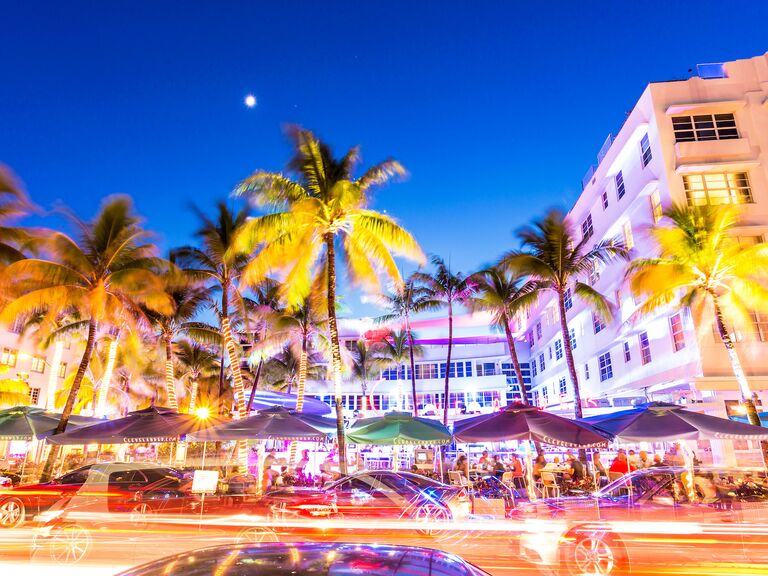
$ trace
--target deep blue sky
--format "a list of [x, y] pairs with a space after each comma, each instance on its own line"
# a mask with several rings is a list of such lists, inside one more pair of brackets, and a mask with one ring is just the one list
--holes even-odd
[[[616, 129], [649, 80], [683, 78], [696, 63], [748, 57], [768, 51], [768, 2], [515, 2], [425, 1], [391, 2], [161, 2], [17, 2], [1, 0], [0, 161], [15, 169], [35, 201], [46, 207], [61, 199], [86, 218], [94, 213], [103, 195], [129, 193], [165, 247], [188, 242], [197, 222], [187, 207], [190, 200], [205, 208], [227, 195], [237, 180], [257, 168], [281, 169], [290, 153], [281, 126], [292, 121], [313, 129], [340, 150], [359, 143], [367, 163], [394, 155], [411, 171], [410, 180], [378, 192], [375, 205], [398, 217], [418, 238], [426, 251], [450, 257], [454, 268], [468, 270], [488, 261], [512, 244], [511, 231], [550, 205], [568, 206], [577, 194], [581, 178], [608, 132]], [[255, 110], [244, 107], [243, 97], [252, 91], [260, 101]]]

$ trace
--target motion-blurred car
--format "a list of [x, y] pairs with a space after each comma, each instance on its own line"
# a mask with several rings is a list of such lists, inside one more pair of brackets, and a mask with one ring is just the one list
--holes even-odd
[[421, 475], [405, 472], [397, 473], [389, 471], [370, 471], [355, 474], [341, 479], [324, 488], [284, 488], [268, 492], [260, 503], [275, 516], [281, 518], [293, 516], [304, 517], [371, 517], [412, 518], [422, 520], [440, 520], [463, 519], [469, 516], [472, 507], [467, 491], [461, 487], [447, 485]]
[[438, 550], [405, 546], [328, 543], [300, 543], [296, 544], [274, 544], [223, 546], [198, 550], [166, 558], [124, 572], [119, 576], [211, 576], [215, 574], [236, 574], [240, 576], [323, 576], [357, 574], [367, 574], [379, 576], [489, 576], [485, 572], [452, 554]]
[[167, 479], [181, 479], [182, 473], [176, 469], [151, 463], [132, 463], [116, 464], [112, 463], [83, 466], [48, 482], [18, 486], [0, 491], [0, 528], [13, 528], [47, 510], [56, 503], [79, 492], [86, 481], [96, 484], [100, 483], [109, 486], [110, 504], [115, 507], [122, 506], [131, 501], [137, 493], [155, 484]]
[[688, 567], [700, 562], [765, 562], [768, 558], [768, 489], [764, 471], [737, 469], [698, 468], [693, 471], [676, 467], [654, 467], [633, 472], [613, 482], [592, 496], [548, 499], [522, 506], [528, 519], [520, 539], [520, 551], [523, 558], [540, 566], [548, 573], [598, 575], [624, 574], [641, 569], [644, 564], [685, 563]]

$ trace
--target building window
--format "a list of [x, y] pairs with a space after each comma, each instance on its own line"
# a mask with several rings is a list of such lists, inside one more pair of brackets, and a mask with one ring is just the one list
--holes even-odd
[[589, 380], [590, 379], [590, 375], [589, 364], [585, 362], [584, 367], [585, 380]]
[[729, 139], [736, 139], [739, 137], [733, 113], [727, 113], [725, 114], [712, 114], [689, 116], [680, 116], [672, 118], [673, 126], [676, 142]]
[[642, 365], [649, 364], [652, 360], [649, 340], [647, 332], [643, 331], [638, 336], [638, 340], [641, 356], [641, 361]]
[[17, 349], [3, 348], [2, 354], [0, 354], [0, 364], [10, 367], [15, 367], [17, 361], [18, 351]]
[[655, 224], [659, 222], [663, 215], [663, 209], [661, 204], [660, 195], [658, 190], [654, 190], [650, 196], [650, 202], [653, 220]]
[[631, 358], [631, 354], [629, 341], [624, 341], [623, 344], [623, 351], [624, 359], [625, 363], [630, 362]]
[[566, 311], [570, 310], [572, 307], [572, 292], [570, 287], [568, 287], [565, 291], [563, 297], [564, 303], [564, 307]]
[[609, 205], [608, 194], [607, 190], [604, 190], [601, 195], [602, 205], [604, 212], [608, 207]]
[[33, 356], [32, 358], [30, 371], [38, 373], [44, 373], [45, 369], [46, 361], [44, 357], [38, 356]]
[[[416, 379], [434, 379], [438, 378], [438, 363], [429, 363], [427, 364], [415, 364], [415, 375]], [[398, 375], [399, 371], [396, 367], [385, 372], [384, 379], [393, 380], [400, 379]], [[389, 371], [392, 377], [388, 378], [386, 374]]]
[[601, 382], [605, 381], [613, 377], [611, 359], [609, 351], [599, 356], [599, 360], [600, 378]]
[[595, 286], [600, 279], [600, 263], [596, 260], [592, 262], [592, 265], [589, 271], [588, 282], [589, 280], [590, 285]]
[[559, 379], [559, 393], [562, 397], [563, 396], [567, 394], [567, 388], [566, 379], [567, 378], [563, 377]]
[[670, 326], [674, 351], [677, 352], [685, 348], [685, 342], [682, 318], [680, 313], [676, 313], [670, 317]]
[[748, 236], [737, 236], [735, 237], [739, 246], [744, 247], [749, 247], [754, 246], [763, 242], [762, 235], [750, 235]]
[[540, 405], [539, 404], [539, 394], [537, 390], [534, 390], [533, 393], [533, 404], [536, 406]]
[[623, 229], [624, 245], [627, 250], [631, 250], [634, 246], [634, 242], [632, 228], [630, 220], [626, 220], [623, 225]]
[[537, 363], [535, 358], [533, 358], [533, 360], [531, 363], [532, 376], [535, 377], [537, 376], [538, 372], [537, 367]]
[[540, 341], [542, 337], [542, 326], [541, 322], [538, 322], [536, 325], [536, 338]]
[[476, 365], [476, 370], [477, 376], [491, 376], [496, 374], [496, 367], [495, 363], [491, 362], [479, 363], [479, 361]]
[[539, 364], [540, 372], [544, 373], [545, 369], [545, 357], [543, 353], [542, 352], [539, 356]]
[[593, 326], [594, 334], [597, 334], [606, 328], [606, 324], [604, 322], [601, 317], [593, 312], [592, 315]]
[[541, 388], [541, 395], [544, 403], [547, 404], [548, 402], [548, 387], [549, 386], [545, 385]]
[[643, 167], [647, 166], [652, 159], [652, 155], [649, 138], [647, 132], [641, 140], [640, 144], [641, 150], [641, 159]]
[[61, 378], [65, 378], [66, 376], [67, 367], [67, 363], [63, 362], [59, 364], [58, 377]]
[[548, 351], [549, 359], [551, 360], [553, 356], [552, 353], [552, 347], [550, 346], [548, 347]]
[[582, 222], [581, 227], [583, 240], [587, 240], [592, 236], [594, 232], [593, 227], [593, 223], [592, 219], [591, 214], [588, 214], [585, 220]]
[[570, 327], [569, 332], [569, 337], [570, 345], [572, 350], [576, 350], [577, 348], [577, 342], [576, 338], [575, 329]]
[[748, 176], [746, 172], [731, 172], [729, 173], [708, 173], [684, 175], [683, 178], [687, 201], [690, 206], [733, 204], [745, 204], [753, 202]]
[[615, 180], [617, 199], [620, 200], [625, 195], [626, 191], [622, 171], [620, 171], [615, 175]]
[[38, 387], [30, 387], [29, 390], [29, 395], [30, 403], [33, 405], [37, 405], [39, 400], [40, 392], [40, 388]]
[[531, 348], [532, 346], [533, 348], [534, 341], [533, 336], [533, 332], [529, 329], [526, 333], [526, 340]]
[[555, 341], [555, 359], [558, 360], [562, 359], [563, 355], [563, 351], [562, 340], [559, 339]]

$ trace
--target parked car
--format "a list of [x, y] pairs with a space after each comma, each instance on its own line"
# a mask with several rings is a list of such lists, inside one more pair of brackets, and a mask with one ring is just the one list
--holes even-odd
[[296, 544], [274, 544], [222, 546], [193, 551], [169, 557], [124, 572], [119, 576], [163, 576], [182, 573], [186, 576], [200, 576], [223, 572], [222, 567], [226, 567], [228, 573], [244, 576], [328, 576], [332, 574], [369, 574], [380, 576], [489, 576], [485, 572], [455, 555], [438, 550], [406, 546], [333, 543], [300, 543]]
[[278, 517], [298, 516], [303, 517], [371, 517], [410, 518], [430, 520], [464, 519], [471, 513], [471, 504], [467, 491], [461, 487], [447, 485], [421, 475], [405, 472], [398, 473], [390, 471], [369, 471], [358, 473], [341, 479], [323, 488], [285, 488], [267, 492], [260, 504]]
[[520, 539], [521, 556], [545, 569], [571, 575], [582, 574], [600, 575], [625, 574], [646, 564], [714, 562], [768, 561], [768, 487], [764, 471], [741, 469], [708, 468], [653, 467], [636, 471], [613, 482], [591, 496], [549, 499], [521, 506], [529, 520]]
[[83, 466], [48, 482], [16, 486], [5, 490], [0, 490], [0, 528], [13, 528], [41, 513], [63, 499], [70, 498], [81, 491], [82, 486], [87, 482], [97, 485], [108, 486], [110, 497], [109, 502], [113, 510], [123, 507], [139, 492], [150, 486], [167, 479], [182, 479], [182, 473], [174, 468], [166, 467], [151, 463], [112, 463]]

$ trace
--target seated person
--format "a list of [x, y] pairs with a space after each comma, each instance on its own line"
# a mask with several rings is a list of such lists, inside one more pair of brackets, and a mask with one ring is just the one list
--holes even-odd
[[609, 472], [624, 474], [626, 474], [637, 469], [629, 463], [626, 453], [620, 452], [614, 460], [609, 469]]
[[566, 472], [570, 478], [573, 483], [582, 483], [585, 479], [585, 474], [584, 467], [581, 461], [576, 458], [574, 454], [570, 453], [569, 452], [567, 464], [568, 468]]
[[493, 458], [492, 472], [494, 476], [498, 478], [502, 478], [506, 468], [502, 462], [500, 457], [496, 455]]
[[553, 461], [548, 463], [544, 466], [543, 470], [549, 472], [558, 472], [562, 471], [562, 467], [560, 462], [560, 458], [557, 456], [555, 456]]

